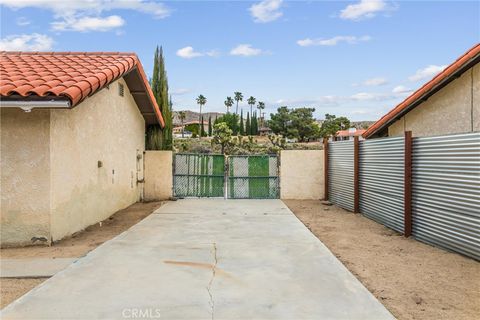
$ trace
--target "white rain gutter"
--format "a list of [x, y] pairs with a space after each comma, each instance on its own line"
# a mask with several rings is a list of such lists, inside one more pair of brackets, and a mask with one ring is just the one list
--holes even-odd
[[19, 108], [26, 112], [31, 112], [32, 109], [41, 109], [62, 108], [70, 108], [70, 102], [65, 100], [61, 100], [39, 101], [10, 101], [0, 100], [0, 108]]

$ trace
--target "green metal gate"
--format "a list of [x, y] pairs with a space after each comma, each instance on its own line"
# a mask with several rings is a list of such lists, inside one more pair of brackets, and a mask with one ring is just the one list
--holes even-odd
[[173, 192], [175, 197], [183, 198], [184, 197], [224, 197], [225, 183], [224, 175], [225, 169], [225, 159], [223, 155], [184, 154], [174, 154], [174, 175]]
[[[279, 178], [278, 157], [275, 155], [237, 155], [231, 156], [204, 154], [174, 154], [174, 162], [173, 175], [174, 179], [173, 188], [174, 196], [179, 198], [190, 197], [224, 197], [232, 199], [279, 199]], [[225, 181], [227, 181], [227, 190], [225, 190]], [[228, 165], [225, 166], [226, 160]]]
[[228, 198], [235, 199], [279, 199], [279, 193], [278, 157], [274, 155], [237, 155], [233, 156], [228, 156]]

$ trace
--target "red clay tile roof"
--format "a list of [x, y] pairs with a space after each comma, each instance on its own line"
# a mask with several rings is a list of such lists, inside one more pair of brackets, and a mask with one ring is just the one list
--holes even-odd
[[441, 72], [402, 102], [367, 129], [367, 131], [362, 135], [367, 138], [378, 132], [397, 119], [398, 116], [405, 112], [415, 104], [422, 100], [429, 94], [431, 94], [446, 84], [450, 78], [465, 67], [472, 63], [472, 60], [479, 58], [480, 52], [480, 44], [477, 44], [469, 50]]
[[354, 132], [350, 132], [349, 130], [340, 130], [336, 132], [335, 136], [360, 136], [367, 130], [363, 129], [358, 129]]
[[140, 61], [135, 53], [101, 52], [0, 52], [0, 97], [7, 97], [13, 95], [19, 95], [23, 97], [48, 97], [52, 96], [59, 97], [65, 97], [69, 99], [72, 107], [77, 105], [86, 98], [94, 94], [109, 84], [133, 71], [137, 72], [143, 89], [147, 95], [149, 104], [159, 123], [164, 127], [164, 121], [149, 84]]

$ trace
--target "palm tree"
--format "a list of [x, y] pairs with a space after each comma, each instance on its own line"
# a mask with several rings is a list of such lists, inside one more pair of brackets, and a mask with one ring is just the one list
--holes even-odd
[[179, 114], [180, 122], [181, 120], [182, 134], [182, 138], [184, 138], [184, 121], [186, 118], [186, 113], [185, 111], [181, 111], [177, 114]]
[[238, 115], [238, 105], [239, 101], [243, 101], [243, 96], [241, 92], [234, 92], [234, 98], [236, 102], [236, 113], [234, 113]]
[[250, 106], [250, 116], [251, 114], [253, 118], [253, 105], [255, 105], [256, 101], [256, 99], [252, 96], [250, 96], [247, 101], [247, 102]]
[[206, 104], [207, 100], [205, 96], [201, 95], [199, 95], [196, 100], [197, 104], [198, 104], [200, 109], [199, 120], [199, 131], [198, 129], [199, 138], [201, 138], [201, 126], [203, 126], [203, 123], [201, 123], [202, 115], [202, 106]]
[[229, 113], [229, 109], [232, 107], [234, 102], [232, 98], [231, 97], [227, 97], [225, 101], [224, 102], [225, 105], [227, 109], [227, 113]]
[[259, 101], [257, 107], [260, 111], [259, 110], [260, 116], [260, 124], [262, 128], [263, 126], [263, 114], [262, 110], [266, 109], [265, 108], [265, 103], [261, 101]]

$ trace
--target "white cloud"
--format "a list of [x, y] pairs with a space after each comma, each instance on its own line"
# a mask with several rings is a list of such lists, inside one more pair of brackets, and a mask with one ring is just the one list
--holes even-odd
[[96, 0], [94, 1], [78, 0], [58, 1], [46, 0], [0, 0], [0, 4], [4, 5], [12, 9], [19, 9], [29, 7], [50, 10], [54, 12], [57, 17], [62, 17], [75, 15], [83, 12], [85, 15], [94, 14], [98, 15], [105, 11], [120, 9], [121, 10], [132, 10], [153, 15], [156, 18], [164, 18], [170, 15], [171, 10], [163, 4], [155, 1], [135, 0]]
[[313, 46], [334, 46], [340, 43], [344, 42], [350, 44], [356, 44], [360, 42], [370, 41], [372, 37], [368, 36], [363, 36], [359, 37], [353, 36], [337, 36], [328, 39], [320, 38], [314, 39], [308, 38], [297, 41], [297, 44], [304, 47]]
[[192, 90], [185, 88], [180, 88], [176, 89], [172, 89], [170, 92], [172, 95], [177, 96], [184, 95], [192, 92], [190, 91]]
[[105, 17], [100, 16], [104, 12], [114, 10], [131, 10], [151, 15], [155, 18], [161, 19], [170, 15], [171, 10], [163, 4], [154, 1], [136, 0], [98, 0], [94, 1], [78, 0], [59, 1], [45, 0], [0, 0], [0, 4], [12, 9], [33, 8], [48, 10], [53, 12], [55, 20], [51, 24], [53, 30], [60, 31], [105, 31], [114, 29], [122, 26], [125, 22], [119, 15], [113, 15]]
[[216, 50], [212, 50], [205, 52], [199, 52], [194, 50], [192, 46], [188, 46], [177, 50], [176, 55], [182, 58], [189, 59], [204, 56], [216, 57], [220, 55], [220, 54], [221, 53]]
[[374, 77], [376, 78], [372, 78], [365, 80], [366, 81], [362, 82], [362, 85], [367, 86], [379, 86], [384, 85], [388, 83], [388, 81], [386, 78], [380, 77]]
[[230, 53], [231, 55], [240, 56], [245, 56], [245, 57], [261, 55], [267, 53], [262, 50], [257, 48], [253, 48], [252, 45], [248, 44], [240, 44], [231, 50]]
[[413, 90], [409, 88], [402, 85], [397, 85], [399, 86], [394, 87], [392, 91], [392, 93], [399, 94], [406, 94], [412, 92]]
[[255, 22], [260, 23], [266, 23], [271, 22], [279, 18], [284, 14], [280, 10], [282, 4], [282, 0], [265, 0], [258, 3], [254, 4], [248, 9], [253, 17]]
[[363, 115], [370, 114], [371, 112], [371, 110], [363, 109], [355, 109], [351, 111], [351, 114], [354, 115]]
[[73, 18], [72, 19], [68, 18], [62, 21], [54, 22], [51, 24], [53, 30], [58, 31], [77, 31], [81, 32], [96, 31], [102, 31], [102, 32], [121, 27], [126, 23], [121, 17], [116, 15], [112, 15], [104, 18], [96, 17], [85, 17], [77, 19]]
[[384, 94], [370, 93], [361, 92], [353, 95], [351, 97], [352, 100], [361, 101], [369, 101], [381, 99], [381, 98], [383, 95]]
[[197, 57], [203, 56], [204, 54], [194, 51], [193, 47], [189, 46], [177, 50], [176, 55], [182, 58], [189, 59]]
[[30, 24], [31, 22], [25, 17], [20, 17], [16, 19], [16, 24], [19, 26], [25, 26]]
[[340, 17], [343, 19], [352, 20], [356, 21], [360, 20], [374, 17], [377, 13], [385, 11], [392, 10], [387, 4], [384, 0], [362, 0], [358, 3], [349, 5], [344, 9], [340, 11]]
[[0, 39], [0, 51], [46, 51], [51, 50], [54, 42], [53, 39], [46, 35], [35, 33], [31, 34], [13, 35]]
[[412, 82], [421, 80], [431, 78], [440, 72], [444, 70], [447, 66], [445, 65], [430, 65], [422, 69], [417, 70], [416, 73], [408, 78]]

